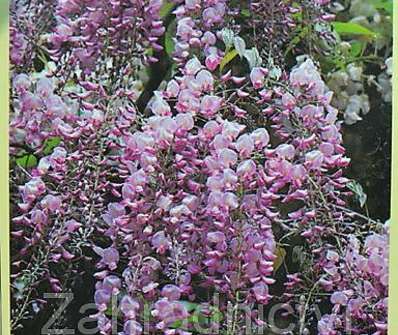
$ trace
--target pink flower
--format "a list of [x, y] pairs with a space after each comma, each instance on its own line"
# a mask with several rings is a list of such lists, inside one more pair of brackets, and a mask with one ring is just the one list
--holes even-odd
[[109, 275], [104, 278], [102, 282], [99, 286], [100, 287], [105, 290], [111, 292], [115, 295], [119, 293], [121, 286], [121, 279], [114, 275]]
[[204, 126], [202, 130], [202, 131], [206, 138], [210, 140], [214, 138], [214, 136], [220, 132], [221, 131], [221, 127], [216, 121], [212, 120], [213, 121], [208, 121]]
[[196, 80], [198, 84], [199, 84], [202, 91], [213, 91], [214, 79], [211, 73], [206, 70], [201, 70], [196, 76]]
[[265, 147], [269, 144], [270, 138], [270, 137], [266, 129], [262, 128], [257, 128], [259, 129], [254, 130], [250, 135], [252, 139], [254, 142], [254, 144], [257, 149], [261, 149]]
[[308, 168], [316, 170], [320, 169], [322, 165], [324, 160], [324, 156], [320, 151], [316, 150], [309, 152], [305, 155], [305, 163]]
[[227, 168], [236, 164], [238, 157], [238, 156], [235, 151], [234, 151], [230, 149], [224, 148], [219, 151], [218, 155], [220, 162], [223, 166]]
[[342, 305], [346, 305], [348, 301], [348, 299], [346, 295], [342, 292], [334, 292], [331, 297], [331, 302], [334, 304]]
[[206, 57], [205, 62], [206, 67], [211, 71], [213, 71], [218, 67], [221, 62], [222, 58], [215, 54], [210, 54], [210, 55]]
[[[210, 31], [206, 31], [201, 39], [201, 42], [204, 44], [209, 45], [213, 45], [215, 44], [217, 40], [215, 35], [211, 32]], [[194, 0], [199, 2], [201, 1], [199, 0]]]
[[48, 216], [41, 210], [36, 209], [31, 212], [31, 220], [34, 225], [44, 225], [46, 224], [48, 220]]
[[218, 136], [217, 134], [212, 142], [211, 141], [211, 146], [215, 148], [213, 149], [219, 150], [230, 147], [232, 143], [231, 140], [220, 134], [218, 134]]
[[142, 327], [137, 321], [133, 320], [129, 320], [124, 324], [123, 333], [125, 335], [141, 335], [143, 331], [143, 329]]
[[200, 108], [200, 113], [209, 118], [214, 116], [219, 110], [221, 106], [223, 99], [219, 97], [210, 95], [207, 95], [202, 98]]
[[153, 248], [155, 248], [157, 253], [162, 254], [164, 254], [169, 248], [171, 244], [164, 231], [160, 231], [156, 233], [155, 233], [151, 239], [151, 241]]
[[151, 148], [155, 145], [155, 141], [153, 137], [145, 133], [141, 132], [135, 132], [132, 136], [128, 138], [128, 142], [127, 143], [129, 147], [142, 151], [146, 149]]
[[47, 195], [41, 200], [41, 204], [43, 208], [47, 208], [50, 212], [55, 212], [61, 209], [61, 203], [62, 201], [60, 197], [55, 196], [51, 195]]
[[194, 21], [190, 17], [186, 17], [179, 20], [178, 21], [176, 35], [186, 41], [190, 39], [193, 35], [194, 37], [195, 32], [193, 28], [195, 25]]
[[180, 87], [177, 81], [176, 80], [172, 80], [168, 83], [166, 91], [168, 97], [174, 97], [174, 98], [178, 96], [180, 89]]
[[252, 290], [254, 295], [254, 296], [258, 302], [263, 304], [267, 304], [270, 297], [269, 294], [269, 290], [267, 285], [263, 283], [260, 282], [255, 285]]
[[170, 207], [172, 203], [172, 200], [171, 196], [165, 196], [161, 195], [158, 200], [157, 202], [157, 206], [162, 209], [166, 211], [169, 210]]
[[46, 188], [45, 184], [44, 183], [41, 178], [37, 177], [34, 177], [22, 187], [21, 188], [22, 194], [22, 198], [25, 204], [26, 203], [30, 203], [45, 192]]
[[293, 145], [287, 144], [281, 144], [276, 148], [276, 152], [279, 157], [290, 160], [294, 158], [295, 154], [295, 149]]
[[170, 284], [168, 284], [163, 287], [161, 292], [162, 296], [166, 298], [171, 301], [175, 301], [179, 300], [181, 296], [181, 292], [180, 288], [174, 285]]
[[95, 292], [94, 299], [95, 303], [97, 306], [98, 310], [103, 311], [107, 310], [107, 306], [111, 299], [111, 294], [109, 291], [103, 290], [98, 290]]
[[186, 75], [191, 75], [191, 76], [195, 75], [202, 69], [202, 65], [199, 60], [195, 57], [196, 58], [193, 58], [186, 63], [184, 70]]
[[53, 84], [50, 78], [43, 77], [39, 79], [36, 85], [36, 92], [43, 98], [49, 97], [53, 92], [54, 88], [53, 89]]
[[211, 243], [216, 243], [216, 244], [225, 242], [226, 238], [225, 234], [221, 232], [217, 231], [218, 232], [209, 232], [207, 235], [207, 240]]
[[267, 69], [256, 67], [252, 69], [250, 75], [250, 79], [254, 88], [257, 89], [259, 89], [263, 87], [264, 85], [264, 81], [265, 77], [268, 73]]
[[222, 135], [231, 140], [235, 140], [238, 136], [245, 128], [245, 126], [237, 123], [236, 122], [232, 122], [225, 120], [223, 124], [222, 133]]
[[253, 160], [245, 160], [239, 164], [237, 168], [237, 172], [238, 176], [244, 180], [252, 179], [250, 178], [255, 174], [256, 170], [256, 165]]
[[248, 157], [253, 152], [254, 148], [254, 142], [251, 136], [247, 134], [244, 134], [240, 136], [235, 144], [235, 147], [238, 152], [239, 152], [240, 156], [244, 157]]
[[119, 307], [121, 311], [127, 319], [135, 319], [137, 315], [137, 313], [140, 307], [139, 303], [128, 295], [123, 296], [123, 297], [120, 302], [120, 306]]
[[204, 10], [202, 15], [204, 24], [209, 27], [221, 21], [223, 16], [225, 12], [225, 5], [222, 3], [215, 3], [217, 4], [213, 7], [209, 7]]
[[175, 117], [175, 121], [176, 121], [178, 127], [185, 130], [191, 130], [194, 126], [194, 120], [191, 114], [189, 113], [185, 113], [183, 114], [179, 114]]
[[316, 67], [311, 59], [308, 59], [298, 67], [293, 70], [290, 75], [290, 82], [295, 86], [299, 87], [303, 86], [307, 86], [312, 94], [317, 95], [322, 95], [325, 91], [325, 85]]
[[101, 262], [111, 270], [115, 270], [119, 261], [119, 253], [116, 248], [110, 247], [103, 249], [99, 247], [95, 247], [94, 250], [98, 255], [102, 257]]
[[171, 109], [167, 102], [161, 97], [159, 93], [155, 92], [155, 95], [153, 100], [150, 105], [150, 107], [152, 111], [155, 115], [164, 116], [172, 115], [171, 114]]
[[16, 75], [13, 81], [13, 86], [17, 92], [22, 93], [26, 92], [30, 88], [31, 84], [31, 81], [28, 75], [24, 74], [20, 74]]
[[226, 192], [223, 199], [224, 203], [225, 206], [230, 209], [235, 209], [239, 207], [239, 203], [238, 198], [234, 193], [230, 192]]

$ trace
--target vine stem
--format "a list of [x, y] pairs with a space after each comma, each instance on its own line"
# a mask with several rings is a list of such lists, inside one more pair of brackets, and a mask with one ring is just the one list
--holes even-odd
[[380, 223], [364, 215], [352, 210], [348, 208], [343, 207], [338, 205], [333, 204], [332, 206], [336, 208], [344, 211], [351, 214], [363, 219], [374, 224], [377, 224]]
[[305, 325], [306, 320], [306, 316], [310, 301], [312, 297], [313, 293], [317, 287], [318, 283], [315, 283], [311, 289], [308, 295], [300, 320], [300, 326], [299, 335], [304, 335]]

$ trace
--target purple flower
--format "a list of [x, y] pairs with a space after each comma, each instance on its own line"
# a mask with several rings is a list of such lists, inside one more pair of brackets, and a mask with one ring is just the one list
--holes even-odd
[[142, 326], [136, 321], [134, 320], [127, 320], [129, 321], [125, 322], [123, 330], [124, 331], [123, 335], [138, 335], [142, 334], [143, 330]]
[[252, 69], [250, 75], [250, 79], [254, 88], [257, 89], [259, 89], [263, 87], [264, 85], [264, 81], [265, 77], [268, 73], [267, 69], [256, 67]]
[[160, 231], [156, 233], [155, 233], [151, 239], [151, 241], [153, 248], [155, 248], [157, 253], [162, 254], [163, 254], [168, 250], [170, 246], [170, 242], [166, 235], [164, 231]]
[[162, 296], [166, 298], [171, 301], [175, 301], [179, 300], [181, 296], [181, 292], [180, 288], [174, 285], [168, 284], [163, 287], [161, 292]]
[[200, 108], [200, 113], [209, 118], [213, 116], [217, 113], [221, 106], [222, 102], [222, 98], [215, 96], [207, 95], [202, 98]]
[[102, 257], [101, 262], [102, 264], [106, 266], [111, 270], [115, 270], [119, 261], [119, 253], [116, 248], [110, 247], [103, 249], [99, 247], [95, 247], [94, 250], [98, 255]]
[[126, 295], [121, 299], [119, 308], [125, 317], [132, 320], [136, 319], [137, 313], [140, 307], [139, 303], [128, 295]]

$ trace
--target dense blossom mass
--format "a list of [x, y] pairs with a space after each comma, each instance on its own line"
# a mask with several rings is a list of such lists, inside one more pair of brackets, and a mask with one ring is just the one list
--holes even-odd
[[[89, 261], [93, 265], [95, 317], [100, 334], [165, 334], [195, 335], [199, 326], [208, 334], [244, 334], [247, 326], [247, 307], [253, 330], [275, 326], [262, 312], [279, 302], [290, 308], [297, 334], [310, 334], [311, 326], [322, 334], [387, 334], [388, 249], [388, 228], [349, 210], [351, 180], [343, 174], [350, 161], [345, 154], [342, 137], [342, 122], [333, 102], [333, 88], [325, 83], [315, 60], [308, 56], [301, 57], [293, 67], [288, 67], [282, 56], [300, 17], [308, 14], [314, 27], [325, 26], [333, 16], [327, 13], [329, 1], [272, 2], [273, 12], [267, 13], [268, 0], [243, 3], [226, 0], [185, 0], [51, 1], [13, 2], [11, 9], [11, 93], [10, 152], [15, 161], [11, 176], [12, 210], [13, 292], [12, 327], [22, 328], [32, 315], [49, 308], [40, 292], [68, 292], [75, 278], [82, 274], [81, 263]], [[297, 243], [310, 264], [302, 263], [302, 268], [291, 272], [285, 263], [285, 276], [277, 275], [287, 243]], [[153, 88], [145, 108], [137, 108], [149, 76], [161, 75], [154, 70], [165, 56], [172, 63], [159, 86]], [[314, 327], [314, 306], [321, 301], [327, 307]], [[118, 311], [116, 325], [111, 313], [116, 304]], [[284, 27], [275, 26], [275, 19]]]

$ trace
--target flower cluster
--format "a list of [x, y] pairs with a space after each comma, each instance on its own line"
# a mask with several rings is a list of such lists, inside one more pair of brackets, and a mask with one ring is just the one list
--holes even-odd
[[[54, 293], [63, 291], [76, 272], [79, 262], [86, 257], [83, 250], [90, 246], [98, 219], [104, 209], [104, 196], [107, 192], [109, 180], [116, 173], [111, 170], [104, 172], [105, 166], [102, 162], [106, 151], [111, 148], [118, 129], [129, 127], [136, 117], [134, 107], [129, 103], [129, 99], [120, 90], [117, 96], [110, 99], [103, 90], [98, 90], [99, 86], [92, 83], [84, 82], [72, 87], [60, 89], [59, 80], [46, 72], [34, 76], [23, 74], [15, 75], [13, 82], [12, 115], [11, 122], [10, 143], [15, 165], [12, 172], [14, 202], [12, 234], [13, 238], [12, 245], [15, 254], [13, 265], [13, 278], [18, 294], [13, 322], [15, 326], [25, 317], [28, 308], [34, 303], [39, 311], [44, 303], [33, 294], [34, 290], [39, 290], [49, 284]], [[61, 275], [67, 268], [69, 272], [67, 277]], [[92, 192], [97, 186], [101, 191]]]
[[345, 205], [347, 179], [342, 176], [342, 169], [348, 165], [349, 159], [344, 156], [345, 150], [342, 144], [342, 137], [340, 131], [340, 123], [337, 119], [337, 110], [330, 105], [332, 94], [326, 87], [312, 61], [308, 59], [290, 73], [291, 92], [284, 92], [278, 89], [275, 93], [280, 95], [273, 104], [265, 110], [269, 114], [273, 124], [273, 128], [283, 141], [272, 153], [270, 159], [265, 162], [268, 174], [274, 177], [272, 190], [277, 193], [289, 186], [287, 191], [282, 192], [281, 203], [303, 202], [297, 210], [288, 213], [285, 223], [300, 231], [302, 236], [314, 241], [324, 234], [333, 234], [333, 226], [329, 226], [325, 221], [326, 216], [333, 215], [332, 221], [341, 219], [339, 212], [330, 208], [331, 204]]
[[61, 96], [55, 92], [56, 86], [53, 78], [49, 78], [44, 75], [34, 79], [26, 74], [18, 74], [13, 81], [13, 87], [17, 98], [13, 100], [13, 104], [14, 114], [10, 124], [11, 132], [11, 145], [28, 146], [33, 149], [41, 148], [47, 139], [57, 136], [63, 136], [70, 139], [80, 137], [80, 132], [74, 128], [79, 118], [78, 115], [79, 104], [75, 101], [66, 97]]
[[[148, 0], [132, 1], [126, 0], [109, 2], [96, 0], [87, 2], [76, 0], [72, 1], [58, 1], [55, 16], [57, 23], [49, 38], [49, 42], [51, 46], [51, 53], [57, 59], [65, 53], [64, 45], [70, 51], [72, 45], [72, 56], [78, 59], [80, 67], [88, 72], [94, 69], [100, 57], [106, 62], [123, 62], [125, 56], [139, 53], [143, 54], [146, 47], [151, 47], [155, 50], [161, 50], [162, 46], [157, 43], [160, 36], [165, 32], [159, 13], [162, 3], [158, 0]], [[143, 55], [146, 60], [153, 61], [156, 60]], [[119, 64], [111, 64], [115, 67]]]
[[324, 266], [325, 274], [321, 279], [321, 284], [327, 292], [333, 292], [330, 299], [333, 306], [332, 313], [323, 316], [318, 325], [319, 334], [326, 335], [345, 333], [365, 332], [371, 334], [387, 334], [387, 311], [389, 250], [388, 226], [379, 234], [375, 233], [368, 235], [363, 243], [354, 236], [348, 237], [348, 243], [342, 255], [334, 251], [329, 251], [326, 257], [326, 261]]
[[[269, 91], [265, 86], [267, 69], [253, 68], [250, 77], [253, 93], [257, 105], [272, 104], [275, 108], [265, 108], [264, 112], [275, 132], [284, 142], [271, 149], [268, 130], [256, 127], [250, 132], [244, 124], [224, 119], [227, 107], [223, 98], [217, 96], [214, 84], [218, 80], [194, 58], [187, 62], [183, 70], [183, 76], [172, 80], [164, 92], [157, 92], [149, 107], [153, 114], [137, 133], [127, 134], [123, 139], [121, 161], [126, 172], [125, 181], [114, 193], [122, 198], [120, 202], [110, 204], [104, 218], [108, 226], [105, 232], [113, 242], [111, 248], [113, 257], [110, 261], [104, 254], [100, 266], [111, 270], [116, 268], [118, 262], [126, 264], [128, 272], [139, 272], [136, 264], [127, 263], [129, 257], [157, 259], [157, 278], [137, 278], [126, 286], [129, 292], [135, 292], [135, 298], [144, 296], [146, 301], [159, 299], [163, 281], [177, 284], [184, 299], [195, 299], [197, 286], [217, 289], [233, 302], [237, 291], [245, 303], [267, 304], [270, 298], [268, 286], [274, 282], [272, 276], [275, 257], [275, 239], [271, 228], [280, 215], [276, 205], [304, 202], [300, 209], [289, 213], [287, 223], [311, 241], [319, 243], [322, 236], [331, 236], [335, 231], [334, 225], [320, 224], [331, 211], [322, 200], [343, 205], [346, 194], [344, 190], [347, 180], [341, 177], [341, 169], [350, 162], [344, 155], [339, 127], [336, 123], [337, 110], [330, 106], [331, 94], [326, 88], [312, 61], [308, 60], [290, 73], [290, 90], [284, 92], [280, 87]], [[341, 219], [341, 213], [336, 210], [332, 221]]]
[[44, 42], [44, 36], [49, 30], [53, 23], [52, 13], [54, 12], [55, 6], [53, 2], [42, 0], [35, 0], [31, 1], [10, 1], [10, 63], [18, 68], [26, 70], [32, 68], [36, 57], [40, 55], [43, 56]]
[[[354, 0], [346, 2], [343, 6], [340, 2], [335, 1], [332, 7], [338, 18], [347, 14], [350, 23], [358, 27], [366, 29], [371, 37], [369, 41], [373, 48], [369, 48], [359, 39], [343, 35], [338, 38], [344, 40], [335, 45], [338, 56], [344, 62], [337, 64], [335, 71], [328, 75], [328, 85], [335, 93], [333, 105], [344, 113], [344, 117], [346, 125], [352, 125], [360, 121], [370, 110], [370, 100], [374, 99], [372, 92], [373, 87], [377, 89], [386, 103], [391, 103], [392, 91], [391, 81], [392, 61], [391, 55], [392, 49], [392, 2], [387, 1], [385, 6], [379, 6], [371, 1], [363, 1]], [[379, 67], [375, 75], [372, 69], [375, 65]]]
[[390, 57], [385, 60], [385, 70], [377, 77], [377, 81], [376, 85], [378, 90], [382, 96], [383, 100], [388, 103], [392, 103], [392, 78], [393, 72], [392, 65], [393, 61], [392, 57]]
[[244, 4], [241, 4], [241, 9], [247, 12], [247, 22], [242, 22], [242, 30], [250, 29], [254, 32], [248, 36], [250, 43], [261, 51], [261, 55], [268, 64], [268, 65], [285, 66], [287, 53], [292, 49], [296, 47], [301, 49], [301, 53], [307, 53], [313, 42], [308, 40], [308, 45], [303, 40], [303, 45], [298, 46], [300, 39], [297, 35], [304, 34], [307, 29], [314, 29], [313, 36], [309, 36], [310, 39], [321, 39], [325, 41], [324, 43], [331, 42], [332, 37], [327, 28], [327, 23], [335, 17], [327, 11], [330, 0], [310, 1], [302, 1], [298, 2], [290, 1], [272, 1], [257, 0], [251, 2], [246, 9]]
[[[161, 318], [163, 310], [168, 311], [167, 307], [157, 307], [166, 304], [161, 294], [169, 284], [163, 287], [162, 282], [174, 283], [184, 299], [195, 299], [197, 287], [215, 289], [233, 301], [238, 291], [248, 303], [267, 303], [270, 299], [268, 285], [274, 282], [272, 278], [275, 243], [271, 227], [275, 214], [272, 209], [273, 196], [268, 189], [269, 182], [262, 166], [256, 157], [261, 157], [269, 144], [269, 134], [265, 128], [258, 128], [253, 131], [245, 131], [245, 125], [222, 118], [224, 99], [216, 95], [214, 83], [216, 78], [195, 58], [187, 62], [183, 70], [183, 76], [171, 81], [164, 92], [156, 92], [149, 106], [153, 114], [142, 126], [140, 131], [125, 134], [122, 138], [119, 168], [125, 171], [123, 175], [124, 181], [113, 191], [121, 198], [120, 202], [110, 203], [104, 218], [106, 224], [105, 235], [109, 236], [113, 243], [99, 265], [107, 271], [116, 269], [120, 258], [124, 280], [126, 273], [141, 273], [125, 282], [127, 290], [133, 294], [135, 299], [141, 296], [147, 301], [154, 300], [156, 318]], [[151, 259], [152, 269], [146, 276], [142, 268], [146, 263], [145, 259]], [[160, 321], [166, 327], [168, 322]]]
[[177, 21], [176, 26], [175, 49], [174, 56], [176, 61], [180, 62], [187, 59], [196, 50], [201, 57], [206, 57], [208, 66], [214, 69], [220, 62], [222, 58], [219, 51], [215, 46], [217, 38], [214, 34], [224, 21], [227, 10], [227, 0], [219, 1], [186, 1], [178, 5], [174, 12]]
[[334, 105], [339, 109], [344, 111], [344, 117], [346, 125], [351, 125], [361, 120], [362, 120], [361, 115], [366, 115], [370, 110], [369, 96], [365, 92], [363, 73], [363, 69], [362, 66], [357, 66], [353, 64], [350, 64], [345, 71], [342, 70], [332, 73], [328, 82], [328, 87], [335, 92]]
[[[183, 1], [137, 0], [102, 1], [60, 0], [50, 6], [55, 15], [38, 36], [43, 44], [31, 40], [25, 30], [12, 29], [12, 57], [13, 61], [10, 136], [12, 167], [13, 328], [23, 325], [25, 319], [45, 305], [39, 294], [47, 286], [57, 293], [69, 289], [71, 277], [80, 272], [82, 260], [91, 262], [94, 267], [96, 318], [100, 334], [172, 334], [191, 335], [197, 323], [204, 323], [210, 335], [220, 328], [228, 334], [244, 334], [247, 315], [240, 308], [241, 303], [250, 308], [250, 319], [258, 325], [265, 325], [260, 310], [281, 299], [288, 304], [300, 303], [294, 316], [301, 321], [296, 330], [305, 335], [308, 318], [312, 317], [313, 293], [325, 294], [332, 311], [322, 317], [318, 325], [320, 334], [339, 334], [345, 326], [359, 333], [383, 331], [386, 323], [387, 270], [386, 231], [361, 238], [371, 221], [359, 228], [358, 214], [348, 209], [349, 192], [344, 171], [350, 161], [345, 155], [338, 112], [332, 105], [334, 86], [324, 82], [315, 61], [305, 55], [293, 69], [283, 68], [286, 64], [273, 58], [280, 54], [299, 25], [324, 25], [330, 18], [323, 10], [329, 1], [291, 3], [273, 1], [270, 17], [265, 9], [268, 1], [257, 1], [246, 4], [223, 0], [187, 0]], [[151, 89], [149, 104], [138, 108], [142, 86], [137, 80], [157, 58], [163, 48], [169, 49], [172, 40], [174, 53], [166, 52], [174, 63], [159, 87]], [[300, 273], [291, 273], [286, 265], [286, 279], [278, 274], [281, 247], [298, 240], [305, 256], [312, 255], [309, 263], [301, 264]], [[23, 72], [21, 66], [28, 64], [27, 53], [35, 58], [38, 45], [45, 70], [34, 64]], [[350, 326], [340, 319], [345, 310], [353, 312], [354, 323]], [[30, 13], [26, 3], [14, 13]], [[356, 76], [358, 69], [352, 66], [349, 75]], [[213, 294], [219, 297], [218, 306], [212, 299]], [[285, 287], [278, 293], [275, 286]]]

